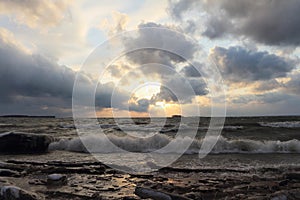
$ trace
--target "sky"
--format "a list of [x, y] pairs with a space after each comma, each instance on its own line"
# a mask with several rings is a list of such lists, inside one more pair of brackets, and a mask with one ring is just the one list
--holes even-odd
[[[221, 110], [225, 105], [227, 116], [280, 115], [300, 115], [300, 70], [299, 66], [300, 20], [298, 13], [300, 9], [300, 0], [263, 0], [259, 1], [237, 0], [202, 1], [196, 0], [133, 0], [129, 1], [107, 0], [51, 0], [47, 1], [31, 0], [22, 1], [14, 0], [1, 0], [0, 8], [0, 115], [18, 114], [35, 115], [54, 115], [60, 117], [72, 116], [72, 101], [83, 116], [92, 116], [96, 113], [98, 117], [123, 116], [145, 117], [152, 116], [170, 116], [176, 114], [187, 116], [211, 116], [212, 109]], [[93, 105], [83, 103], [89, 94], [93, 90]], [[74, 87], [79, 100], [74, 100]]]

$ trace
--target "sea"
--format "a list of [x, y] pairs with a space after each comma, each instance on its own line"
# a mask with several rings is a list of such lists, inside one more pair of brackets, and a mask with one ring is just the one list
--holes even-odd
[[[4, 117], [0, 119], [0, 133], [13, 131], [40, 134], [46, 134], [54, 138], [49, 147], [49, 154], [41, 156], [37, 155], [28, 157], [28, 159], [56, 161], [75, 162], [92, 162], [96, 159], [115, 168], [126, 171], [136, 171], [145, 172], [168, 166], [186, 169], [209, 168], [244, 169], [289, 167], [300, 165], [300, 116], [227, 117], [223, 123], [211, 126], [211, 121], [216, 120], [208, 117], [186, 117], [177, 116], [168, 118], [109, 118], [87, 119], [57, 118]], [[201, 152], [204, 142], [211, 142], [212, 148], [204, 156]], [[27, 155], [1, 155], [0, 159], [23, 158]], [[211, 133], [218, 133], [209, 135], [209, 130], [219, 130]]]

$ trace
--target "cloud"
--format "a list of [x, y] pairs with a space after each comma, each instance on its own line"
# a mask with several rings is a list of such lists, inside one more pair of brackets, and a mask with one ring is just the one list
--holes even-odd
[[[199, 24], [198, 27], [203, 30], [202, 34], [212, 39], [225, 37], [223, 36], [227, 34], [239, 37], [244, 36], [252, 39], [258, 42], [269, 45], [289, 45], [296, 46], [300, 44], [300, 18], [297, 16], [300, 8], [300, 3], [298, 0], [274, 1], [267, 0], [257, 1], [231, 0], [209, 1], [188, 1], [180, 0], [178, 1], [170, 1], [170, 11], [176, 19], [181, 18], [182, 22], [184, 17], [182, 14], [196, 12], [200, 13], [199, 18], [196, 18], [194, 24]], [[200, 26], [204, 23], [204, 27]]]
[[53, 26], [59, 23], [65, 17], [65, 13], [67, 10], [68, 6], [71, 2], [71, 0], [62, 0], [58, 1], [54, 0], [44, 1], [28, 0], [24, 1], [14, 0], [4, 0], [0, 2], [0, 14], [4, 14], [9, 15], [18, 22], [26, 25], [32, 28], [36, 27], [40, 25], [44, 26]]
[[1, 95], [5, 95], [12, 96], [17, 94], [27, 96], [53, 96], [66, 97], [71, 98], [71, 93], [70, 88], [72, 88], [75, 76], [75, 72], [65, 66], [61, 66], [50, 60], [40, 55], [31, 55], [27, 54], [14, 45], [6, 42], [0, 37], [0, 57], [1, 85]]
[[295, 64], [294, 61], [266, 52], [248, 50], [239, 46], [235, 46], [227, 49], [222, 47], [216, 47], [212, 50], [210, 55], [215, 61], [222, 73], [223, 78], [227, 81], [234, 82], [250, 82], [262, 80], [267, 80], [280, 77], [286, 77], [288, 72], [289, 72], [293, 69]]
[[[185, 62], [185, 59], [192, 59], [194, 55], [197, 50], [197, 45], [192, 41], [182, 35], [178, 31], [175, 27], [167, 26], [150, 22], [148, 23], [143, 23], [138, 26], [139, 30], [139, 34], [138, 37], [132, 37], [124, 39], [124, 45], [128, 51], [133, 49], [137, 49], [139, 50], [127, 54], [126, 56], [128, 60], [135, 64], [141, 65], [151, 63], [157, 63], [169, 66], [173, 66], [173, 63]], [[151, 47], [153, 46], [159, 46], [165, 48], [173, 52], [166, 51], [165, 49], [139, 49], [142, 47]], [[172, 29], [175, 32], [171, 32], [166, 29]], [[158, 28], [156, 30], [146, 28]]]
[[187, 1], [181, 0], [177, 1], [169, 0], [170, 5], [169, 6], [169, 10], [171, 11], [171, 15], [178, 19], [182, 19], [181, 18], [183, 14], [183, 13], [189, 10], [199, 2], [196, 0], [191, 0]]
[[160, 92], [153, 97], [151, 101], [161, 101], [186, 103], [190, 103], [194, 97], [198, 96], [207, 95], [209, 91], [208, 92], [207, 86], [205, 82], [202, 78], [189, 78], [180, 76], [177, 74], [167, 78], [162, 81], [162, 86], [161, 84]]
[[[57, 64], [56, 62], [38, 54], [35, 55], [25, 52], [13, 43], [9, 42], [9, 38], [5, 38], [5, 35], [1, 35], [0, 40], [0, 97], [2, 101], [0, 113], [5, 114], [25, 112], [27, 111], [31, 114], [38, 113], [51, 113], [57, 115], [64, 115], [66, 110], [67, 110], [70, 115], [72, 103], [72, 93], [74, 81], [76, 76], [76, 72], [65, 66]], [[115, 104], [116, 108], [124, 108], [129, 98], [127, 93], [115, 88], [113, 83], [107, 83], [105, 84], [99, 84], [95, 93], [96, 103], [96, 107], [100, 109], [111, 107], [111, 99], [113, 92], [116, 98]], [[78, 80], [80, 85], [79, 92], [82, 96], [86, 95], [86, 91], [92, 90], [95, 81], [92, 77], [80, 72]]]
[[[132, 49], [138, 49], [125, 55], [127, 59], [132, 65], [142, 66], [138, 70], [146, 76], [159, 76], [161, 84], [160, 92], [152, 97], [151, 101], [154, 105], [158, 101], [173, 101], [190, 102], [195, 96], [202, 95], [206, 95], [208, 92], [206, 85], [198, 71], [194, 67], [187, 64], [187, 61], [193, 61], [195, 56], [199, 49], [195, 43], [179, 32], [176, 27], [163, 25], [151, 22], [147, 23], [143, 23], [139, 25], [139, 34], [135, 37], [128, 37], [124, 39], [124, 45], [128, 51]], [[140, 49], [139, 48], [148, 46], [150, 47], [155, 46], [162, 47], [162, 49]], [[179, 71], [178, 65], [185, 65], [179, 73]], [[198, 68], [203, 64], [196, 63]], [[158, 28], [156, 30], [146, 28]], [[173, 32], [168, 31], [167, 29], [173, 30]], [[170, 50], [171, 52], [164, 50], [166, 49]]]
[[137, 100], [137, 102], [131, 103], [129, 105], [129, 111], [142, 112], [147, 112], [149, 108], [150, 104], [150, 100], [148, 99], [141, 99]]
[[255, 89], [257, 91], [267, 91], [281, 88], [283, 85], [274, 79], [273, 80], [269, 80], [257, 82]]
[[100, 26], [100, 29], [104, 29], [103, 28], [108, 30], [108, 35], [113, 35], [121, 32], [125, 30], [127, 23], [128, 25], [129, 18], [127, 14], [122, 13], [114, 11], [113, 13], [112, 11], [112, 19], [110, 20], [107, 19], [103, 20]]
[[251, 103], [258, 104], [272, 104], [286, 101], [291, 98], [293, 97], [293, 96], [280, 92], [266, 92], [268, 93], [260, 94], [251, 94], [240, 96], [231, 100], [232, 103], [237, 104], [247, 104]]
[[288, 82], [284, 84], [285, 90], [291, 93], [298, 95], [300, 94], [300, 74], [299, 72], [295, 72], [297, 73], [292, 74], [289, 81]]
[[[192, 65], [188, 65], [184, 67], [183, 67], [181, 71], [185, 77], [201, 77], [201, 75], [199, 71]], [[197, 66], [201, 66], [204, 64], [197, 63]]]
[[210, 39], [214, 39], [222, 37], [227, 33], [231, 31], [232, 27], [232, 24], [226, 20], [222, 17], [211, 17], [205, 22], [206, 30], [201, 34], [210, 38]]

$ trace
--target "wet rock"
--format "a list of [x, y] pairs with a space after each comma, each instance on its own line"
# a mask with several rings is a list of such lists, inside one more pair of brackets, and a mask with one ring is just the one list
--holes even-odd
[[8, 169], [0, 169], [0, 176], [4, 177], [2, 176], [9, 177], [16, 177], [20, 176], [19, 172]]
[[44, 180], [34, 179], [33, 180], [29, 180], [28, 183], [31, 185], [45, 185], [45, 181]]
[[42, 153], [47, 152], [48, 148], [48, 145], [51, 143], [52, 139], [50, 136], [39, 134], [40, 135], [27, 133], [17, 132], [8, 132], [0, 134], [0, 152], [3, 153], [24, 153], [22, 154], [31, 153]]
[[65, 175], [57, 174], [50, 174], [49, 176], [48, 174], [47, 181], [47, 185], [57, 185], [55, 186], [62, 185], [66, 185], [67, 183], [67, 177]]
[[18, 187], [12, 186], [2, 186], [0, 189], [0, 200], [36, 200], [45, 199], [36, 194], [29, 192]]
[[145, 199], [149, 198], [155, 200], [172, 200], [172, 198], [168, 195], [164, 193], [150, 189], [146, 188], [136, 187], [135, 192], [136, 195], [143, 199]]
[[271, 200], [287, 200], [288, 199], [286, 195], [281, 195], [271, 198]]
[[135, 192], [136, 195], [143, 199], [145, 199], [149, 198], [155, 200], [190, 200], [190, 199], [185, 197], [173, 194], [170, 194], [165, 192], [157, 191], [152, 189], [140, 187], [136, 187]]
[[295, 198], [293, 199], [300, 199], [300, 192], [298, 187], [297, 189], [290, 191], [289, 190], [289, 194], [293, 197]]
[[291, 173], [286, 173], [285, 176], [286, 178], [292, 180], [292, 179], [296, 180], [300, 180], [300, 173], [293, 172]]
[[279, 182], [278, 185], [280, 186], [284, 186], [288, 185], [289, 181], [290, 180], [283, 180]]

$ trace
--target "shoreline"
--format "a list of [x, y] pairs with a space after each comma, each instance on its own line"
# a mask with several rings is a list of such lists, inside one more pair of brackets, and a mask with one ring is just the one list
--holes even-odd
[[[256, 168], [254, 166], [236, 169], [232, 167], [208, 167], [196, 169], [186, 169], [179, 167], [166, 167], [150, 173], [127, 173], [113, 169], [99, 161], [95, 160], [92, 156], [79, 153], [73, 153], [67, 152], [55, 151], [46, 154], [32, 155], [1, 155], [1, 161], [2, 176], [0, 176], [0, 186], [11, 185], [15, 186], [38, 196], [38, 199], [73, 199], [77, 200], [90, 199], [140, 199], [143, 194], [149, 192], [153, 195], [175, 195], [174, 199], [224, 199], [225, 195], [229, 199], [269, 199], [283, 197], [290, 199], [296, 199], [300, 197], [300, 165], [295, 166], [287, 164], [284, 166], [263, 166]], [[47, 181], [47, 176], [53, 174], [60, 175], [66, 177], [66, 181], [58, 184]], [[11, 170], [11, 175], [3, 176], [4, 170]]]

